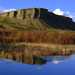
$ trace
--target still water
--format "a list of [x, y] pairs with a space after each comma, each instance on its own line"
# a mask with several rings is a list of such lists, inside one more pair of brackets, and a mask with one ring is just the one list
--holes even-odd
[[46, 61], [46, 63], [42, 64], [29, 64], [25, 63], [27, 64], [18, 62], [12, 60], [2, 59], [0, 59], [0, 75], [75, 75], [75, 55], [72, 55], [68, 57], [64, 56], [66, 57], [62, 56], [52, 56], [42, 57], [44, 61], [45, 59]]

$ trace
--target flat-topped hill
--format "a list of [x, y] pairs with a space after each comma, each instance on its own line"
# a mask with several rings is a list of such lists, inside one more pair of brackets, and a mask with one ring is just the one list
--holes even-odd
[[19, 30], [48, 30], [53, 29], [51, 30], [55, 29], [54, 30], [60, 29], [59, 30], [63, 29], [61, 30], [75, 30], [75, 22], [72, 21], [72, 18], [67, 17], [63, 16], [56, 15], [51, 12], [48, 11], [48, 9], [40, 8], [31, 8], [27, 9], [21, 9], [14, 11], [2, 13], [0, 15], [0, 28], [10, 29]]

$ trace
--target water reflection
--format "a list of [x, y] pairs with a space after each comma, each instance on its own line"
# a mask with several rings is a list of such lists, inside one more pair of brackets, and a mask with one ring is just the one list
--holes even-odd
[[75, 47], [71, 47], [73, 48], [69, 47], [71, 48], [67, 47], [69, 48], [65, 47], [62, 48], [61, 46], [58, 48], [53, 45], [52, 47], [53, 47], [52, 49], [50, 44], [50, 47], [45, 47], [47, 46], [43, 47], [37, 44], [34, 44], [36, 45], [29, 43], [30, 44], [25, 43], [27, 44], [24, 43], [16, 44], [13, 43], [13, 44], [2, 43], [4, 44], [0, 44], [0, 58], [5, 59], [3, 58], [13, 60], [17, 62], [31, 64], [44, 64], [49, 61], [50, 62], [54, 62], [52, 63], [58, 64], [58, 63], [63, 61], [68, 58], [68, 57], [74, 53], [75, 53], [75, 50], [74, 49]]
[[[53, 60], [49, 58], [51, 57], [48, 58], [48, 56], [46, 60], [48, 60], [48, 62], [44, 65], [31, 65], [27, 64], [15, 63], [7, 63], [6, 59], [4, 63], [4, 61], [0, 61], [0, 74], [3, 75], [75, 75], [75, 65], [74, 67], [75, 63], [75, 56], [70, 56], [68, 60], [67, 58], [64, 62], [65, 63], [63, 63], [56, 65], [50, 62], [51, 61]], [[59, 58], [60, 57], [62, 56], [56, 57], [56, 59], [57, 57], [59, 61]], [[55, 59], [54, 55], [53, 58]], [[62, 59], [60, 59], [60, 60], [64, 60]], [[46, 58], [45, 56], [44, 58]]]
[[39, 65], [46, 64], [48, 62], [53, 62], [51, 63], [57, 64], [64, 61], [64, 60], [69, 58], [71, 56], [46, 56], [38, 55], [34, 55], [30, 52], [32, 51], [25, 50], [25, 51], [20, 50], [22, 51], [13, 51], [9, 50], [11, 51], [0, 51], [0, 58], [3, 59], [7, 59], [15, 61], [20, 63], [29, 64], [41, 64]]
[[[29, 52], [23, 51], [24, 52], [20, 51], [18, 52], [10, 51], [0, 51], [0, 59], [1, 57], [0, 62], [0, 74], [3, 75], [51, 75], [49, 74], [54, 75], [75, 75], [75, 65], [74, 67], [75, 63], [75, 55], [69, 56], [44, 56], [40, 55], [42, 56], [33, 55], [31, 52], [27, 51]], [[36, 64], [34, 65], [29, 65], [31, 64]], [[59, 64], [60, 63], [62, 64]], [[41, 65], [38, 65], [39, 64]], [[45, 65], [42, 65], [43, 64]]]
[[7, 59], [15, 61], [21, 63], [34, 64], [45, 64], [46, 62], [46, 60], [40, 56], [37, 56], [33, 55], [29, 52], [25, 51], [26, 52], [18, 51], [20, 52], [8, 51], [0, 51], [0, 58], [3, 59]]
[[[43, 57], [45, 56], [41, 57], [34, 56], [30, 59], [26, 58], [28, 59], [25, 58], [24, 60], [26, 61], [20, 61], [23, 59], [19, 59], [21, 60], [19, 61], [13, 59], [5, 58], [7, 59], [1, 58], [0, 61], [7, 61], [8, 63], [11, 62], [11, 63], [15, 62], [25, 64], [37, 64], [42, 65], [48, 63], [46, 62], [50, 62], [54, 64], [58, 64], [63, 62], [69, 58], [69, 56], [51, 56]], [[16, 57], [16, 59], [17, 59], [17, 58]], [[32, 61], [31, 62], [31, 60], [32, 60]]]
[[71, 56], [43, 56], [43, 60], [44, 59], [48, 62], [50, 62], [54, 64], [58, 64], [65, 61], [66, 60]]

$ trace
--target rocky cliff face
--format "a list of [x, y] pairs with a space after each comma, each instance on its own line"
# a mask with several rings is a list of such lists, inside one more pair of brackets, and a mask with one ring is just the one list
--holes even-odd
[[[31, 24], [32, 26], [33, 24], [32, 29], [36, 29], [34, 26], [34, 22], [36, 22], [35, 19], [38, 19], [39, 21], [39, 22], [35, 23], [36, 27], [37, 25], [39, 30], [41, 25], [41, 28], [45, 26], [45, 28], [46, 26], [48, 30], [51, 26], [51, 28], [60, 29], [74, 30], [75, 30], [75, 22], [72, 21], [72, 18], [67, 17], [63, 16], [59, 16], [54, 14], [53, 13], [48, 11], [47, 9], [41, 8], [31, 8], [29, 9], [23, 9], [15, 11], [3, 13], [0, 15], [0, 17], [7, 17], [12, 18], [18, 20], [22, 20], [24, 25], [29, 25], [30, 28]], [[15, 24], [16, 27], [17, 22], [13, 24]], [[11, 19], [9, 23], [12, 22]], [[22, 26], [20, 24], [17, 26]], [[19, 23], [21, 23], [20, 21]], [[40, 23], [42, 24], [39, 24]]]
[[43, 15], [49, 12], [48, 11], [47, 9], [39, 8], [31, 8], [29, 9], [23, 9], [15, 11], [7, 12], [0, 15], [6, 17], [18, 18], [16, 19], [21, 19], [34, 18], [40, 18], [41, 15], [43, 14]]

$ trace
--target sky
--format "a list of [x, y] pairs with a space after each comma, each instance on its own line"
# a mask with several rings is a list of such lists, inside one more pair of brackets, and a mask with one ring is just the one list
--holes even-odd
[[74, 19], [75, 21], [75, 0], [0, 0], [0, 10], [1, 10], [5, 9], [3, 10], [11, 9], [15, 9], [28, 8], [38, 7], [45, 8], [49, 9], [49, 11], [52, 11], [56, 14], [61, 15], [65, 15], [70, 17]]

